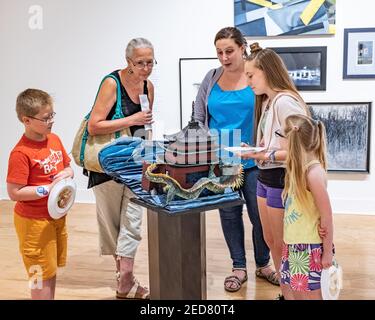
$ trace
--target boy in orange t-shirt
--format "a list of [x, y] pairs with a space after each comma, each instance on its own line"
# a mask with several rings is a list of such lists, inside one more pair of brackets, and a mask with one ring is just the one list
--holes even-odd
[[57, 135], [50, 133], [54, 122], [53, 101], [49, 94], [43, 91], [35, 89], [27, 89], [17, 96], [16, 109], [18, 119], [25, 125], [25, 132], [11, 152], [8, 165], [7, 188], [10, 200], [17, 201], [14, 210], [14, 221], [19, 243], [19, 247], [29, 278], [32, 299], [54, 299], [57, 267], [65, 266], [67, 251], [67, 236], [65, 216], [59, 219], [55, 220], [49, 216], [47, 203], [49, 192], [56, 183], [65, 178], [73, 177], [73, 171], [70, 167], [70, 159]]

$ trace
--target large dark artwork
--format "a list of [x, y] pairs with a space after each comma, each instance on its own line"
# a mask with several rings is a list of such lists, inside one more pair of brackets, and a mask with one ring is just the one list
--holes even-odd
[[335, 171], [369, 172], [370, 139], [371, 109], [371, 102], [341, 103], [319, 103], [315, 102], [313, 103], [308, 103], [313, 118], [322, 121], [326, 127], [327, 139], [328, 163], [328, 171]]

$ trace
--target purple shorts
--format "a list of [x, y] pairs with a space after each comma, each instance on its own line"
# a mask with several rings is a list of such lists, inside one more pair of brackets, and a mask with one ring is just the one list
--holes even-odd
[[269, 187], [262, 183], [258, 180], [257, 183], [257, 196], [259, 197], [266, 198], [268, 202], [266, 202], [268, 207], [284, 209], [284, 207], [282, 199], [282, 195], [283, 189], [281, 188], [277, 188]]

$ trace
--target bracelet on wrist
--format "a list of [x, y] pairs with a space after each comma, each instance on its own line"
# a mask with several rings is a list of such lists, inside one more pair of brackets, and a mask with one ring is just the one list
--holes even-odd
[[275, 153], [276, 155], [276, 150], [272, 150], [274, 151], [271, 151], [270, 156], [270, 160], [271, 162], [275, 162], [276, 158]]

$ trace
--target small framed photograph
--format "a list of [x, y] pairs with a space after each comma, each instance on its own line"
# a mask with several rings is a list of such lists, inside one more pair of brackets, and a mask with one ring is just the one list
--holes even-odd
[[191, 118], [192, 112], [192, 104], [195, 100], [201, 83], [206, 75], [211, 69], [220, 67], [220, 63], [218, 59], [214, 57], [210, 58], [179, 58], [179, 74], [180, 96], [180, 125], [181, 129], [187, 125]]
[[277, 52], [284, 62], [292, 79], [298, 90], [302, 91], [319, 90], [326, 91], [326, 71], [327, 51], [327, 47], [280, 47], [276, 48], [269, 48]]
[[370, 161], [370, 147], [371, 125], [371, 102], [315, 102], [306, 104], [309, 106], [313, 118], [323, 122], [326, 128], [327, 144], [328, 171], [335, 172], [360, 172], [369, 173]]
[[351, 29], [344, 29], [344, 38], [343, 77], [344, 79], [357, 78], [375, 78], [375, 59], [374, 54], [375, 32], [375, 28], [353, 28]]

